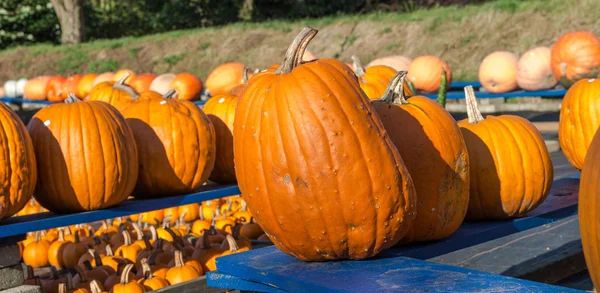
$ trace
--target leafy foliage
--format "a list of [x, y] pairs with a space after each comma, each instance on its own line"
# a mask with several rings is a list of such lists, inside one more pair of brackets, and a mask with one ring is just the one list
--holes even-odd
[[4, 48], [17, 45], [45, 42], [57, 42], [60, 37], [60, 31], [57, 18], [55, 14], [52, 6], [48, 0], [0, 0], [0, 48]]

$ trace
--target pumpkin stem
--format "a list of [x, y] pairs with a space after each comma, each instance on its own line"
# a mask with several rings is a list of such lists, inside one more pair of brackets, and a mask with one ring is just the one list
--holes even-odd
[[113, 89], [120, 90], [125, 92], [130, 96], [132, 100], [137, 100], [140, 96], [140, 94], [131, 87], [123, 83], [115, 83], [117, 84], [113, 85]]
[[69, 272], [66, 276], [66, 290], [68, 290], [69, 291], [74, 289], [73, 278], [72, 274], [70, 273]]
[[238, 240], [239, 238], [242, 226], [242, 224], [238, 223], [237, 223], [233, 226], [232, 230], [232, 234], [231, 234], [235, 240]]
[[135, 264], [127, 264], [123, 270], [120, 277], [120, 284], [125, 285], [129, 283], [129, 275], [134, 265]]
[[248, 67], [244, 66], [242, 82], [244, 83], [242, 84], [247, 84], [247, 83], [249, 79], [249, 71], [250, 69]]
[[442, 72], [441, 77], [440, 86], [438, 90], [437, 101], [444, 109], [446, 105], [447, 81], [447, 76], [445, 71], [442, 67]]
[[127, 80], [130, 76], [131, 74], [128, 72], [126, 72], [113, 86], [113, 88], [118, 85], [123, 85], [125, 84], [125, 80]]
[[137, 224], [139, 227], [143, 227], [143, 219], [141, 218], [144, 218], [140, 215], [139, 214]]
[[148, 280], [153, 278], [151, 268], [148, 262], [148, 259], [146, 258], [141, 259], [142, 273], [143, 278]]
[[134, 222], [131, 223], [131, 224], [133, 228], [137, 235], [137, 240], [143, 240], [144, 238], [143, 232], [138, 224]]
[[466, 99], [468, 119], [468, 122], [472, 124], [474, 123], [478, 123], [484, 119], [478, 107], [474, 91], [472, 86], [466, 86], [464, 89]]
[[177, 92], [174, 90], [172, 89], [170, 90], [163, 95], [163, 98], [168, 99], [175, 99], [177, 95], [176, 96]]
[[242, 212], [246, 212], [247, 210], [247, 204], [244, 199], [243, 201], [242, 199], [241, 204], [241, 210]]
[[202, 236], [202, 248], [204, 249], [208, 249], [210, 248], [209, 233], [210, 230], [205, 230]]
[[363, 77], [366, 73], [365, 69], [359, 58], [355, 55], [352, 55], [351, 58], [353, 62], [354, 72], [358, 77]]
[[151, 240], [156, 241], [157, 241], [158, 238], [156, 228], [154, 226], [150, 226], [150, 229], [149, 227], [151, 234]]
[[102, 225], [101, 229], [105, 231], [108, 229], [108, 224], [106, 220], [103, 220], [101, 221]]
[[84, 268], [88, 271], [90, 271], [94, 269], [90, 261], [89, 260], [85, 260], [83, 263]]
[[92, 280], [90, 283], [90, 287], [91, 293], [102, 293], [102, 290], [97, 280]]
[[279, 67], [275, 70], [275, 74], [287, 74], [291, 73], [294, 68], [300, 65], [302, 61], [302, 57], [310, 41], [315, 37], [318, 32], [318, 30], [309, 27], [305, 27], [296, 37], [291, 44], [287, 50], [285, 54], [284, 60]]
[[106, 252], [106, 256], [114, 256], [114, 254], [112, 248], [110, 244], [107, 244], [105, 248]]
[[41, 231], [36, 231], [34, 235], [34, 240], [35, 242], [39, 242], [41, 241], [42, 233]]
[[122, 245], [126, 246], [126, 247], [131, 245], [132, 243], [131, 236], [130, 234], [127, 230], [123, 230], [122, 233], [124, 241], [124, 244]]
[[383, 95], [379, 100], [389, 103], [394, 104], [409, 104], [405, 98], [404, 93], [404, 87], [405, 79], [408, 71], [399, 71], [390, 82], [386, 90]]
[[237, 251], [239, 248], [236, 241], [232, 235], [230, 234], [226, 236], [226, 240], [228, 243], [229, 247], [229, 251], [233, 253], [237, 252]]
[[170, 227], [170, 223], [171, 215], [167, 215], [163, 218], [162, 227], [165, 228]]
[[80, 241], [79, 231], [75, 231], [74, 236], [74, 243], [79, 243]]
[[185, 264], [183, 259], [183, 255], [181, 251], [179, 250], [175, 250], [174, 254], [175, 266], [175, 267], [180, 268], [184, 266]]
[[63, 228], [59, 228], [58, 231], [58, 242], [65, 242], [64, 236], [64, 232]]
[[80, 279], [79, 280], [80, 283], [87, 283], [88, 281], [86, 277], [85, 273], [80, 266], [75, 266], [74, 268], [76, 272], [79, 276]]
[[58, 286], [58, 293], [67, 293], [67, 285], [63, 283], [60, 283]]
[[188, 213], [186, 212], [184, 212], [180, 215], [179, 220], [179, 224], [184, 224], [185, 222], [184, 217], [185, 219], [185, 215]]
[[204, 215], [203, 214], [203, 206], [201, 203], [199, 206], [199, 220], [200, 220], [204, 221], [205, 219]]
[[82, 101], [78, 98], [72, 93], [70, 93], [64, 101], [64, 103], [69, 104], [77, 102], [81, 102]]

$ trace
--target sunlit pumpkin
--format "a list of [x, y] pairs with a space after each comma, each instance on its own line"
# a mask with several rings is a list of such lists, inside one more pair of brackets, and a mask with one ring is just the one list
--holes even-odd
[[239, 85], [244, 84], [243, 76], [246, 69], [245, 65], [241, 63], [237, 62], [230, 62], [219, 65], [211, 71], [206, 80], [206, 86], [207, 90], [211, 96], [222, 94], [227, 94], [234, 88]]
[[397, 71], [394, 69], [385, 65], [372, 66], [365, 69], [357, 56], [352, 56], [353, 64], [353, 69], [358, 79], [361, 89], [364, 91], [368, 98], [372, 100], [380, 98], [382, 96], [391, 80], [395, 75]]
[[127, 77], [127, 74], [118, 81], [109, 81], [101, 83], [93, 87], [87, 99], [87, 100], [92, 101], [102, 101], [110, 104], [114, 107], [119, 111], [121, 111], [129, 105], [131, 104], [134, 98], [131, 91], [125, 90], [129, 87], [124, 86], [124, 81]]
[[428, 56], [421, 56], [414, 59], [410, 64], [408, 71], [408, 79], [414, 86], [418, 90], [427, 93], [432, 93], [437, 91], [440, 88], [442, 72], [446, 73], [447, 84], [451, 84], [452, 78], [452, 73], [447, 63], [435, 56], [426, 55]]
[[141, 284], [137, 282], [130, 280], [130, 274], [132, 269], [134, 265], [132, 264], [127, 264], [124, 268], [121, 274], [119, 283], [114, 286], [111, 291], [113, 293], [141, 293], [146, 292], [145, 287]]
[[48, 258], [48, 251], [50, 246], [49, 242], [41, 238], [41, 231], [36, 231], [34, 241], [26, 245], [23, 252], [23, 259], [24, 263], [34, 268], [39, 268], [44, 267], [49, 265]]
[[121, 69], [114, 73], [113, 80], [114, 82], [118, 82], [119, 81], [125, 77], [124, 82], [122, 83], [128, 84], [134, 79], [135, 79], [136, 74], [131, 70], [129, 69]]
[[[52, 76], [39, 76], [28, 80], [26, 84], [25, 84], [23, 96], [25, 99], [32, 100], [46, 100], [46, 88], [48, 83]], [[1, 97], [5, 95], [0, 95]]]
[[94, 81], [98, 76], [97, 74], [85, 74], [80, 80], [77, 86], [77, 89], [75, 93], [78, 98], [83, 99], [88, 96], [92, 89], [94, 84], [93, 85]]
[[486, 91], [493, 93], [502, 93], [511, 91], [517, 88], [517, 71], [518, 57], [514, 53], [505, 51], [498, 51], [490, 54], [485, 57], [479, 67], [479, 80]]
[[66, 80], [66, 78], [62, 76], [54, 76], [48, 80], [48, 82], [46, 85], [46, 96], [49, 102], [62, 102], [64, 99], [62, 94], [63, 84]]
[[394, 55], [396, 56], [390, 56], [378, 58], [374, 60], [373, 60], [366, 66], [367, 68], [372, 66], [383, 65], [391, 67], [397, 71], [408, 71], [410, 64], [412, 61], [412, 59], [408, 57], [399, 55]]
[[551, 49], [547, 47], [537, 47], [524, 53], [520, 58], [517, 65], [517, 71], [516, 78], [518, 86], [523, 89], [531, 91], [534, 91], [553, 88], [557, 84], [557, 80], [552, 71], [551, 64]]
[[115, 74], [112, 72], [106, 72], [96, 76], [96, 77], [92, 83], [92, 88], [97, 85], [103, 82], [113, 81]]
[[170, 85], [170, 89], [175, 91], [173, 97], [179, 99], [193, 101], [199, 99], [202, 92], [202, 83], [200, 79], [196, 76], [192, 74], [188, 73], [180, 73], [172, 80]]
[[78, 86], [83, 76], [75, 74], [77, 75], [72, 75], [67, 77], [63, 84], [62, 83], [61, 98], [62, 100], [66, 99], [69, 94], [77, 94], [77, 92]]
[[233, 150], [233, 124], [235, 116], [235, 109], [239, 99], [235, 96], [230, 94], [215, 95], [203, 106], [203, 110], [211, 121], [215, 129], [216, 141], [216, 159], [215, 166], [210, 176], [211, 180], [218, 183], [232, 183], [236, 181], [234, 165]]
[[162, 74], [153, 79], [150, 86], [150, 90], [158, 93], [162, 95], [165, 95], [171, 88], [171, 82], [175, 79], [176, 75], [171, 73], [165, 73], [167, 74]]
[[147, 74], [140, 74], [135, 76], [128, 84], [138, 92], [140, 92], [149, 91], [151, 85], [153, 81], [157, 76], [156, 74], [151, 74], [145, 73]]
[[565, 34], [558, 38], [551, 50], [551, 63], [553, 72], [556, 78], [565, 86], [570, 86], [577, 81], [581, 79], [598, 77], [600, 73], [600, 38], [591, 32], [587, 31], [574, 31]]

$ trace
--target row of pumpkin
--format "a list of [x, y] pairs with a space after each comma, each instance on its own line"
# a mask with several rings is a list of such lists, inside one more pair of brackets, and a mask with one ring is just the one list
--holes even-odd
[[[50, 274], [42, 275], [29, 274], [28, 284], [41, 286], [43, 293], [90, 292], [119, 292], [128, 288], [144, 291], [151, 291], [194, 279], [216, 269], [215, 260], [221, 256], [246, 251], [252, 249], [251, 239], [265, 239], [264, 234], [258, 225], [252, 222], [251, 217], [240, 197], [236, 196], [204, 202], [200, 205], [193, 204], [106, 221], [96, 230], [90, 225], [82, 224], [30, 233], [26, 239], [19, 243], [22, 253], [23, 260], [31, 269], [51, 266]], [[181, 216], [173, 221], [177, 215]]]
[[[466, 217], [471, 220], [507, 219], [524, 215], [541, 204], [548, 193], [553, 179], [552, 162], [540, 133], [528, 120], [510, 115], [481, 117], [472, 88], [466, 88], [469, 119], [457, 123], [443, 107], [425, 97], [415, 96], [404, 72], [395, 72], [382, 94], [375, 99], [372, 80], [381, 81], [377, 65], [355, 73], [348, 65], [333, 59], [320, 59], [302, 63], [303, 51], [317, 31], [306, 28], [290, 47], [283, 62], [249, 78], [237, 94], [214, 95], [201, 110], [188, 101], [161, 96], [151, 91], [137, 93], [123, 80], [98, 84], [84, 102], [70, 95], [63, 104], [54, 104], [39, 111], [28, 125], [29, 135], [14, 113], [4, 106], [5, 136], [17, 143], [8, 146], [12, 160], [8, 170], [10, 202], [3, 216], [10, 216], [22, 208], [36, 185], [35, 197], [46, 209], [63, 213], [97, 209], [116, 205], [131, 195], [142, 198], [176, 195], [194, 190], [208, 179], [221, 183], [237, 181], [243, 196], [257, 222], [275, 244], [284, 251], [304, 260], [355, 259], [369, 257], [397, 243], [442, 239], [454, 233]], [[593, 98], [589, 90], [579, 90], [595, 83], [583, 79], [570, 89], [565, 100]], [[576, 128], [563, 138], [582, 144]], [[573, 153], [585, 156], [585, 150], [577, 149]], [[570, 115], [582, 115], [571, 110]]]

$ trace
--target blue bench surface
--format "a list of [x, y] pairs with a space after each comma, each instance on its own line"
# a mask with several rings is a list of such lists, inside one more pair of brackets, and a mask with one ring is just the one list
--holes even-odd
[[[360, 261], [344, 261], [320, 263], [306, 263], [289, 256], [274, 247], [264, 248], [229, 256], [222, 257], [217, 260], [217, 272], [208, 277], [208, 285], [223, 288], [235, 288], [244, 282], [261, 283], [279, 290], [298, 292], [318, 291], [323, 292], [385, 292], [385, 287], [396, 292], [423, 292], [428, 289], [432, 292], [461, 292], [473, 290], [484, 292], [581, 292], [552, 286], [518, 280], [492, 274], [472, 271], [445, 265], [431, 263], [426, 260], [468, 247], [577, 215], [578, 178], [566, 178], [555, 181], [548, 197], [544, 203], [526, 217], [507, 221], [476, 223], [464, 223], [456, 233], [445, 240], [388, 249], [372, 259]], [[377, 278], [381, 274], [386, 277]], [[383, 273], [393, 271], [388, 275]]]
[[[501, 98], [524, 97], [563, 97], [566, 93], [566, 89], [550, 89], [549, 90], [535, 91], [524, 91], [522, 90], [496, 94], [487, 92], [482, 92], [476, 91], [476, 98]], [[447, 92], [446, 99], [449, 100], [456, 100], [465, 99], [464, 91], [460, 90], [455, 91], [451, 91]], [[424, 96], [434, 99], [437, 98], [437, 94], [425, 94]]]
[[110, 208], [101, 210], [71, 214], [57, 214], [49, 212], [19, 217], [13, 217], [0, 221], [0, 238], [25, 234], [25, 233], [70, 225], [91, 222], [118, 217], [122, 217], [149, 211], [184, 205], [234, 195], [240, 194], [239, 188], [235, 185], [208, 185], [203, 187], [196, 192], [190, 194], [156, 199], [141, 200], [131, 199], [124, 202], [117, 206]]

